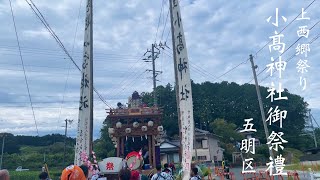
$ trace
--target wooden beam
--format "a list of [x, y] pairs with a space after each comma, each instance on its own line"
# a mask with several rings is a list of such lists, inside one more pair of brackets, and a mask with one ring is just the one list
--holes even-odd
[[148, 138], [148, 146], [149, 160], [149, 164], [152, 165], [152, 145], [151, 147], [152, 141], [152, 136], [147, 136]]
[[120, 138], [118, 136], [117, 141], [117, 157], [121, 156], [120, 155]]
[[[123, 156], [124, 156], [124, 151], [125, 145], [124, 136], [123, 138], [122, 136], [121, 141], [122, 152], [121, 152]], [[125, 158], [126, 157], [124, 157], [124, 158]]]
[[156, 162], [155, 149], [155, 136], [152, 136], [152, 144], [153, 158], [153, 167], [156, 167]]

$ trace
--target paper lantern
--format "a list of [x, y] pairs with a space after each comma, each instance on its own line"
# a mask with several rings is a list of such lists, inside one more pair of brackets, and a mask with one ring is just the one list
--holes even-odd
[[134, 122], [133, 125], [134, 128], [136, 128], [140, 125], [139, 124], [138, 122]]
[[125, 131], [127, 134], [131, 133], [131, 128], [126, 128]]
[[143, 132], [147, 131], [147, 126], [142, 126], [141, 129]]
[[115, 130], [114, 132], [114, 128], [108, 128], [108, 133], [110, 134], [114, 134]]
[[122, 127], [122, 123], [121, 122], [117, 122], [116, 125], [117, 128], [121, 128]]
[[148, 124], [149, 127], [151, 127], [155, 124], [154, 123], [153, 121], [149, 121]]
[[163, 126], [158, 126], [158, 128], [157, 128], [159, 132], [162, 132], [163, 130]]

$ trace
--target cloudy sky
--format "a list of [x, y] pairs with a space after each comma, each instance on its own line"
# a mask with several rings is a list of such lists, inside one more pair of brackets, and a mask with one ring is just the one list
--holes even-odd
[[[319, 122], [320, 118], [319, 76], [320, 66], [320, 57], [319, 38], [320, 28], [319, 1], [303, 0], [292, 2], [288, 0], [284, 1], [266, 1], [181, 0], [180, 3], [191, 69], [191, 78], [198, 83], [206, 81], [216, 82], [225, 81], [231, 81], [241, 84], [249, 82], [253, 84], [251, 65], [247, 60], [250, 54], [254, 54], [259, 73], [271, 62], [270, 58], [278, 54], [269, 52], [268, 42], [275, 31], [279, 32], [285, 28], [281, 41], [286, 44], [285, 49], [289, 48], [282, 56], [282, 60], [289, 60], [286, 69], [282, 74], [281, 82], [290, 92], [301, 95], [308, 102], [314, 116]], [[115, 107], [117, 102], [127, 102], [127, 98], [135, 90], [140, 92], [152, 90], [151, 73], [145, 70], [152, 68], [151, 64], [142, 61], [143, 55], [153, 42], [167, 42], [168, 46], [172, 47], [170, 28], [170, 15], [168, 18], [168, 0], [140, 0], [128, 1], [120, 0], [114, 1], [94, 0], [94, 85], [110, 106]], [[23, 0], [12, 0], [12, 5], [22, 52], [22, 58], [24, 62], [36, 119], [40, 136], [53, 133], [64, 133], [64, 119], [70, 119], [77, 120], [80, 89], [80, 73], [48, 32], [27, 3]], [[18, 134], [37, 135], [33, 118], [13, 24], [9, 1], [3, 0], [0, 4], [0, 79], [0, 132], [7, 132]], [[82, 63], [82, 50], [86, 0], [32, 0], [78, 64]], [[174, 82], [173, 70], [172, 49], [163, 50], [156, 63], [156, 69], [163, 72], [158, 78], [158, 85], [163, 85]], [[94, 134], [97, 138], [108, 107], [95, 94], [94, 111]], [[308, 72], [303, 75], [307, 80], [307, 88], [303, 91], [299, 84], [300, 76], [296, 68], [300, 58], [308, 61]], [[271, 78], [265, 70], [258, 77], [259, 83], [264, 86], [269, 86], [272, 81], [279, 82], [278, 73]], [[307, 59], [302, 56], [294, 56], [298, 44], [311, 42]], [[304, 25], [311, 29], [308, 38], [302, 38], [298, 41], [297, 29]], [[307, 7], [305, 17], [310, 17], [310, 20], [294, 20], [301, 10]], [[279, 28], [270, 24], [275, 21], [276, 8], [279, 8]], [[69, 136], [75, 136], [76, 121], [69, 128]], [[282, 16], [286, 18], [287, 22], [283, 22]], [[271, 16], [270, 23], [266, 20]]]

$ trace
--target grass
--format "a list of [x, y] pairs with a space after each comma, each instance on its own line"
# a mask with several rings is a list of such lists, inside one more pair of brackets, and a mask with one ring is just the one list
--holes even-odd
[[[41, 172], [39, 171], [23, 171], [19, 172], [14, 170], [10, 171], [9, 172], [10, 176], [10, 180], [36, 180], [40, 179], [38, 177]], [[50, 171], [50, 178], [53, 180], [59, 180], [59, 176], [60, 176], [62, 171]]]

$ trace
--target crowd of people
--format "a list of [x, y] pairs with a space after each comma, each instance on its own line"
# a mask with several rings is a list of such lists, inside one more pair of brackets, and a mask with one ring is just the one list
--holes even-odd
[[[119, 173], [119, 180], [147, 180], [150, 178], [142, 173], [141, 170], [130, 170], [126, 168], [123, 168]], [[168, 167], [168, 164], [165, 164], [163, 169], [161, 165], [157, 165], [156, 168], [157, 172], [151, 177], [151, 180], [173, 180], [173, 173], [172, 168]]]
[[[80, 166], [70, 165], [63, 170], [61, 176], [61, 180], [87, 180], [88, 178], [88, 167], [84, 165]], [[164, 164], [164, 165], [163, 169], [161, 165], [157, 165], [156, 168], [157, 171], [151, 178], [151, 180], [173, 180], [173, 174], [175, 170], [175, 168], [173, 164], [167, 165], [169, 164]], [[149, 180], [150, 178], [147, 176], [143, 174], [141, 169], [135, 170], [130, 170], [129, 168], [125, 167], [119, 171], [119, 180]], [[39, 175], [39, 179], [42, 180], [48, 180], [48, 174], [44, 172]], [[93, 176], [92, 175], [91, 180], [96, 180], [100, 177], [98, 176]], [[191, 179], [194, 180], [198, 180], [196, 179]]]
[[[156, 168], [157, 172], [152, 175], [151, 180], [174, 180], [175, 167], [173, 163], [169, 164], [164, 164], [163, 169], [161, 165], [157, 165]], [[141, 172], [135, 170], [131, 171], [129, 169], [125, 168], [126, 169], [122, 169], [119, 174], [119, 180], [148, 180], [149, 178], [141, 173]], [[198, 174], [198, 168], [194, 167], [191, 172], [190, 176], [190, 180], [201, 180], [201, 178]]]
[[[156, 171], [152, 176], [152, 177], [149, 177], [143, 174], [141, 169], [135, 170], [131, 170], [128, 168], [124, 168], [120, 170], [119, 175], [119, 180], [148, 180], [151, 178], [151, 180], [174, 180], [175, 167], [173, 163], [169, 164], [164, 164], [164, 166], [158, 165], [156, 167]], [[70, 165], [63, 170], [61, 175], [60, 180], [88, 180], [89, 172], [88, 166], [84, 165], [78, 166], [74, 165]], [[198, 174], [198, 169], [196, 168], [192, 168], [191, 176], [190, 180], [201, 180], [201, 178]], [[10, 179], [8, 170], [0, 170], [0, 180], [8, 180]], [[44, 171], [39, 174], [39, 180], [50, 180], [47, 172]], [[91, 177], [91, 180], [98, 180], [99, 176], [95, 175]]]

